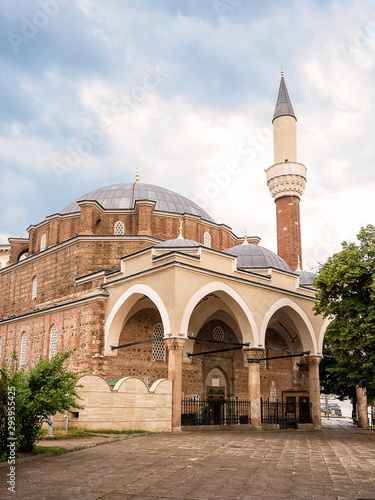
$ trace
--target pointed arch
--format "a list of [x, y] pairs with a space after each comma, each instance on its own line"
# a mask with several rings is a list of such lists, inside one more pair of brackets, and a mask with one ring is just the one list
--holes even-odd
[[259, 336], [258, 331], [254, 317], [250, 309], [240, 294], [228, 285], [221, 282], [211, 282], [204, 286], [194, 293], [186, 305], [183, 315], [180, 328], [180, 333], [187, 336], [189, 324], [191, 318], [194, 310], [201, 299], [211, 293], [214, 293], [223, 299], [224, 303], [226, 303], [232, 311], [238, 323], [242, 336], [242, 342], [249, 342], [253, 346], [259, 344]]
[[323, 354], [323, 343], [326, 330], [329, 325], [333, 320], [333, 318], [331, 317], [327, 317], [329, 318], [326, 318], [323, 324], [319, 333], [318, 345], [319, 353]]
[[289, 298], [283, 298], [276, 301], [268, 310], [264, 316], [260, 332], [260, 344], [265, 345], [266, 330], [271, 319], [278, 310], [285, 310], [297, 328], [302, 345], [304, 350], [310, 350], [312, 354], [316, 354], [318, 350], [316, 335], [311, 321], [304, 310], [295, 302]]
[[112, 356], [117, 356], [117, 350], [113, 351], [111, 349], [111, 345], [117, 345], [125, 320], [127, 317], [129, 312], [138, 300], [144, 296], [148, 297], [154, 303], [160, 314], [164, 332], [163, 334], [170, 333], [170, 322], [167, 310], [162, 300], [157, 292], [147, 285], [141, 284], [137, 284], [132, 286], [125, 292], [121, 295], [112, 308], [105, 323], [105, 355]]

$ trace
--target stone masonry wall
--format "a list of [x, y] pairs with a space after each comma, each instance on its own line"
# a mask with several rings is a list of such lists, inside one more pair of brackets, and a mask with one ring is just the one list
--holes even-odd
[[104, 340], [104, 300], [98, 300], [85, 305], [81, 305], [62, 311], [54, 311], [34, 317], [0, 325], [0, 336], [2, 340], [2, 353], [0, 357], [0, 365], [3, 363], [12, 364], [12, 353], [16, 353], [19, 360], [21, 345], [21, 337], [24, 331], [27, 336], [26, 359], [26, 366], [34, 364], [41, 358], [48, 359], [49, 355], [49, 341], [51, 328], [55, 324], [57, 328], [57, 351], [75, 348], [76, 350], [69, 359], [66, 366], [75, 370], [93, 368], [96, 374], [98, 370], [98, 359], [91, 358], [102, 349]]

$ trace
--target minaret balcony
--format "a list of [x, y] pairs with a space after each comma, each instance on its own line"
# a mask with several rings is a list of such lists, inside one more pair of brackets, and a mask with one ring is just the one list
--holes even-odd
[[290, 162], [286, 160], [285, 162], [274, 164], [266, 170], [267, 180], [267, 184], [271, 194], [275, 201], [279, 198], [287, 196], [292, 196], [300, 199], [304, 191], [306, 183], [306, 175], [307, 169], [303, 164], [296, 162]]

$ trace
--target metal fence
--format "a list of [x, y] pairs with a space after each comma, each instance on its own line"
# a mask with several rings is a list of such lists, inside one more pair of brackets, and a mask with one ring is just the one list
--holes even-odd
[[192, 399], [182, 399], [182, 405], [181, 426], [192, 425], [232, 425], [251, 424], [250, 405], [250, 401], [244, 400], [206, 399], [208, 400]]
[[279, 424], [280, 428], [296, 427], [296, 423], [312, 423], [312, 403], [292, 403], [279, 401], [273, 402], [261, 400], [261, 419], [262, 423]]

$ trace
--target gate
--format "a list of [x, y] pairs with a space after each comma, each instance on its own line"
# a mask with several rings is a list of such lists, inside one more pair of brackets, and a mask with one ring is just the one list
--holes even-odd
[[195, 399], [182, 399], [181, 426], [192, 425], [232, 425], [251, 424], [250, 407], [250, 401], [244, 400], [227, 400], [226, 399], [209, 399], [205, 400]]
[[282, 402], [278, 401], [274, 402], [266, 401], [261, 400], [261, 423], [279, 424], [279, 427], [284, 429], [289, 427], [296, 428], [298, 423], [312, 423], [312, 403], [305, 401], [299, 403], [293, 402]]

